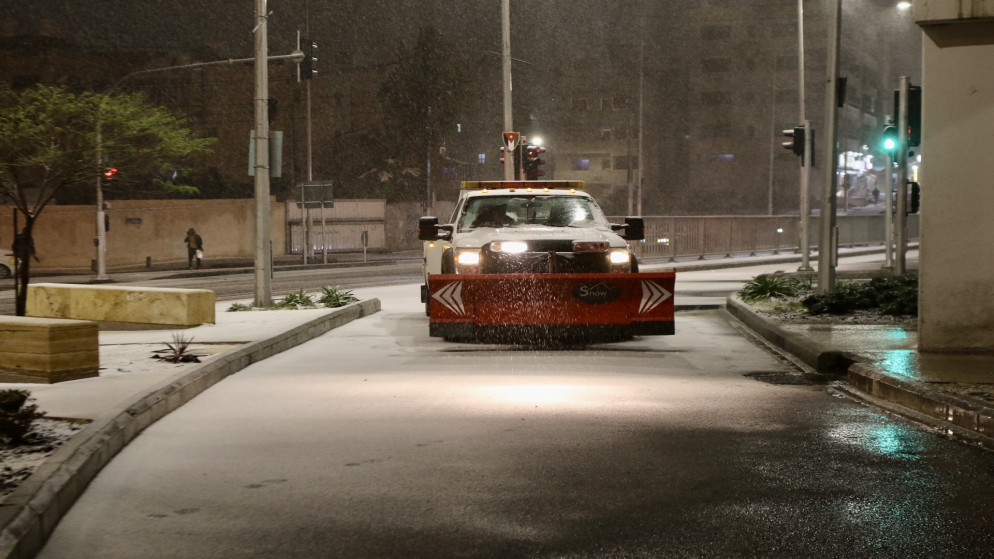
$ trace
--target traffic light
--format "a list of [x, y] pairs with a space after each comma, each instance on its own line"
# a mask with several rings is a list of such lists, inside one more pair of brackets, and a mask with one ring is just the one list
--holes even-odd
[[541, 169], [541, 165], [545, 165], [546, 161], [541, 155], [547, 150], [541, 146], [533, 145], [526, 146], [525, 161], [525, 180], [536, 180], [540, 177], [545, 176], [545, 171]]
[[316, 44], [309, 39], [302, 38], [300, 47], [304, 55], [299, 67], [299, 79], [312, 79], [317, 73], [316, 67], [318, 48]]
[[[921, 100], [922, 90], [921, 86], [917, 86], [909, 85], [908, 91], [907, 110], [907, 133], [908, 147], [919, 146], [921, 141]], [[894, 90], [893, 101], [894, 115], [900, 115], [900, 90]]]
[[891, 124], [886, 124], [883, 129], [881, 148], [892, 160], [896, 160], [898, 144], [897, 127]]
[[796, 155], [803, 157], [805, 144], [805, 130], [803, 126], [787, 129], [782, 131], [785, 139], [782, 143], [784, 148], [790, 150]]
[[918, 182], [909, 182], [909, 204], [907, 213], [913, 214], [919, 212], [920, 208], [920, 186]]
[[920, 86], [910, 86], [909, 90], [907, 110], [908, 130], [908, 147], [920, 146], [921, 140], [921, 95], [922, 91]]

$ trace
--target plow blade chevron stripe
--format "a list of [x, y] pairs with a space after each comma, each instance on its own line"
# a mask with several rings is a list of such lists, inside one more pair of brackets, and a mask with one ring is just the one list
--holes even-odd
[[644, 280], [641, 282], [642, 288], [642, 298], [639, 310], [640, 314], [648, 313], [657, 307], [669, 298], [672, 294], [667, 290], [653, 281]]

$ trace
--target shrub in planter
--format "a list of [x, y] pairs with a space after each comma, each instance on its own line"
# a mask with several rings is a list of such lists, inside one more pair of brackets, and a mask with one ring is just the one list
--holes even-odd
[[917, 315], [917, 296], [918, 288], [916, 276], [907, 274], [894, 278], [876, 278], [867, 283], [849, 282], [837, 282], [835, 291], [825, 294], [815, 294], [807, 297], [801, 302], [810, 314], [850, 314], [859, 310], [879, 309], [881, 313], [892, 315]]
[[29, 443], [26, 437], [33, 427], [33, 422], [37, 419], [44, 417], [44, 412], [38, 412], [36, 404], [28, 403], [31, 399], [29, 391], [23, 390], [0, 390], [0, 437], [14, 446]]
[[739, 292], [739, 295], [743, 301], [750, 302], [773, 298], [781, 298], [797, 296], [806, 288], [805, 283], [789, 275], [779, 274], [762, 274], [747, 282]]
[[885, 278], [876, 278], [870, 281], [869, 287], [873, 290], [876, 301], [881, 313], [889, 315], [911, 315], [916, 316], [918, 312], [918, 277], [913, 274], [905, 274], [897, 277]]

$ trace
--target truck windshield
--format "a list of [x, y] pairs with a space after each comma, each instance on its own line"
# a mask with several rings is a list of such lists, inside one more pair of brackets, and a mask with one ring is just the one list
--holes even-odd
[[468, 199], [457, 225], [459, 229], [469, 229], [483, 227], [547, 226], [552, 227], [610, 227], [602, 211], [592, 199], [579, 196], [547, 196], [481, 196]]

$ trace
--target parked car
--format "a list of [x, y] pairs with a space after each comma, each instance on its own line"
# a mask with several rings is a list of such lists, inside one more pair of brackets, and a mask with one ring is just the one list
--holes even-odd
[[9, 251], [0, 251], [0, 279], [8, 278], [13, 275], [15, 264], [13, 253]]

